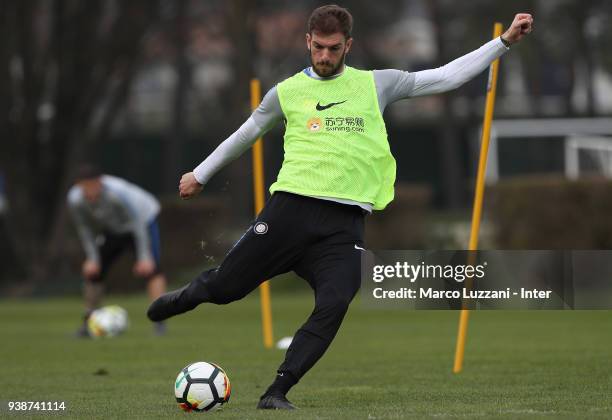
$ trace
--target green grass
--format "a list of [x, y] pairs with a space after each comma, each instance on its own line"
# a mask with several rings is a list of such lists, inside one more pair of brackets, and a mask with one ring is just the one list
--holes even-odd
[[[211, 414], [216, 418], [367, 419], [454, 417], [465, 418], [612, 418], [612, 318], [609, 312], [484, 311], [471, 313], [465, 368], [460, 376], [451, 373], [458, 313], [450, 311], [390, 311], [366, 309], [356, 300], [329, 352], [288, 395], [301, 410], [294, 412], [260, 412], [254, 409], [259, 396], [273, 378], [284, 352], [262, 349], [258, 294], [253, 294], [246, 299], [224, 307], [205, 306], [169, 322], [169, 334], [164, 337], [155, 337], [144, 315], [147, 302], [141, 297], [108, 297], [105, 303], [118, 303], [129, 310], [132, 325], [126, 335], [110, 340], [76, 340], [69, 335], [77, 327], [81, 304], [75, 299], [0, 302], [0, 358], [2, 379], [0, 383], [1, 417], [7, 416], [6, 401], [65, 401], [67, 408], [61, 417], [84, 418], [183, 418], [210, 414], [183, 414], [174, 403], [173, 382], [181, 367], [198, 360], [213, 361], [225, 368], [233, 384], [232, 398], [222, 411]], [[275, 338], [291, 335], [311, 311], [311, 294], [298, 292], [273, 295]], [[108, 371], [106, 375], [93, 374], [101, 369]]]

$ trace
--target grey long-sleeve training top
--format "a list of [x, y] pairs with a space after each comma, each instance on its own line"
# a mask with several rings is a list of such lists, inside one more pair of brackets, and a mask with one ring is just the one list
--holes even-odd
[[[488, 42], [479, 48], [439, 68], [413, 72], [390, 69], [373, 71], [379, 105], [381, 112], [390, 104], [401, 99], [440, 93], [456, 89], [482, 72], [496, 59], [508, 50], [498, 37]], [[218, 171], [253, 145], [256, 140], [284, 118], [276, 88], [272, 87], [267, 93], [258, 107], [241, 127], [220, 144], [193, 172], [197, 181], [203, 185]], [[315, 197], [342, 203], [357, 205], [371, 212], [372, 208], [371, 203], [363, 203], [332, 197]], [[325, 80], [314, 73], [310, 67], [303, 71], [312, 78]], [[340, 73], [330, 78], [340, 77]]]
[[134, 184], [120, 178], [107, 175], [101, 176], [102, 188], [101, 194], [96, 203], [91, 203], [86, 200], [80, 187], [76, 185], [71, 188], [68, 193], [68, 205], [86, 254], [87, 259], [100, 263], [100, 257], [96, 243], [96, 238], [100, 233], [107, 232], [115, 234], [131, 233], [134, 237], [136, 252], [138, 260], [152, 260], [150, 236], [148, 230], [149, 225], [159, 213], [160, 205], [158, 201], [153, 195]]

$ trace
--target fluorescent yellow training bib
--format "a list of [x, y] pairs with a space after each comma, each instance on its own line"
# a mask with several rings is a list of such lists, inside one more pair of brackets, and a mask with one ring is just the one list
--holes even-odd
[[346, 66], [340, 77], [329, 80], [314, 79], [301, 72], [278, 84], [277, 91], [283, 112], [287, 120], [284, 141], [284, 160], [276, 182], [270, 188], [270, 192], [283, 191], [304, 195], [340, 198], [372, 204], [375, 210], [381, 210], [393, 199], [396, 170], [396, 163], [390, 152], [385, 125], [379, 107], [372, 71], [362, 71]]

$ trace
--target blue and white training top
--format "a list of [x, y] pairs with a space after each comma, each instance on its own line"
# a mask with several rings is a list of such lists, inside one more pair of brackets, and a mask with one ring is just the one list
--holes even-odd
[[102, 233], [121, 234], [132, 233], [134, 238], [137, 260], [152, 260], [150, 240], [147, 226], [158, 216], [160, 209], [160, 203], [153, 195], [134, 184], [118, 177], [101, 175], [102, 190], [99, 198], [96, 203], [91, 203], [85, 199], [82, 190], [79, 185], [75, 185], [68, 191], [68, 204], [88, 260], [100, 262], [100, 257], [96, 243], [96, 236]]

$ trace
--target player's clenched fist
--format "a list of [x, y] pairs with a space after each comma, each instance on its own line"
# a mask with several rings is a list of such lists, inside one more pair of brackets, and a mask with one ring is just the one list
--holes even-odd
[[521, 41], [524, 36], [532, 32], [533, 28], [533, 15], [526, 13], [518, 13], [515, 17], [512, 23], [505, 33], [502, 35], [502, 39], [511, 44]]
[[196, 195], [202, 191], [203, 187], [196, 179], [192, 171], [184, 174], [181, 178], [179, 185], [179, 189], [180, 197], [184, 199], [189, 199]]

